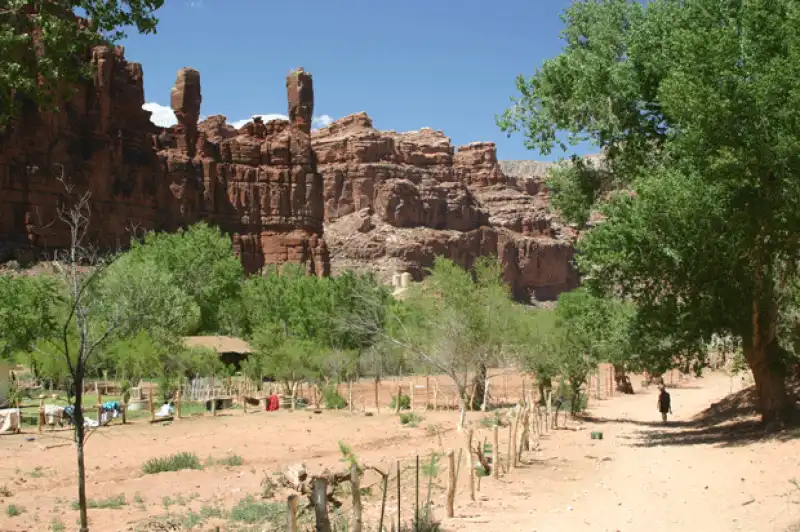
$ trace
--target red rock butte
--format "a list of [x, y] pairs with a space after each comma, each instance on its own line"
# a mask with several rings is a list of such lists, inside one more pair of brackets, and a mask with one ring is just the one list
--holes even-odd
[[473, 143], [456, 149], [443, 133], [427, 129], [404, 133], [377, 131], [366, 113], [347, 116], [318, 131], [311, 131], [314, 100], [312, 76], [299, 67], [286, 77], [289, 120], [262, 121], [256, 118], [237, 130], [218, 115], [199, 122], [202, 97], [199, 71], [189, 68], [180, 69], [169, 99], [178, 123], [166, 129], [153, 125], [144, 105], [142, 66], [125, 60], [122, 49], [101, 46], [92, 50], [93, 79], [78, 86], [58, 113], [43, 112], [23, 102], [19, 115], [0, 134], [0, 262], [21, 254], [37, 254], [68, 245], [68, 229], [57, 220], [57, 209], [65, 200], [65, 189], [57, 176], [64, 176], [80, 191], [91, 192], [92, 214], [89, 238], [108, 249], [125, 248], [133, 235], [145, 230], [172, 231], [203, 219], [229, 234], [247, 272], [255, 272], [266, 265], [290, 262], [304, 265], [310, 274], [325, 275], [348, 268], [376, 270], [387, 283], [395, 273], [406, 271], [419, 281], [438, 254], [467, 267], [485, 255], [497, 256], [517, 299], [549, 299], [577, 285], [578, 278], [571, 264], [575, 234], [547, 212], [547, 192], [539, 175], [508, 176], [500, 166], [494, 143]]

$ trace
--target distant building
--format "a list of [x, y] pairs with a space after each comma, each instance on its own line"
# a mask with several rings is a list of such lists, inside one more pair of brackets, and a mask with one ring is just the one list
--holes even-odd
[[221, 361], [227, 365], [233, 366], [238, 370], [242, 361], [244, 361], [252, 351], [249, 345], [246, 341], [239, 338], [224, 336], [192, 336], [184, 338], [184, 345], [188, 347], [199, 347], [213, 350], [217, 353]]

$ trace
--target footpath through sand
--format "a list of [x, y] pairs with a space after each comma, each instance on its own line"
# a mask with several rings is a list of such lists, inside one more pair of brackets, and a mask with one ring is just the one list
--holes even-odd
[[[554, 431], [543, 444], [541, 453], [532, 453], [529, 464], [505, 478], [504, 497], [495, 492], [480, 501], [469, 518], [450, 520], [448, 529], [495, 531], [664, 531], [785, 531], [800, 520], [800, 490], [789, 481], [794, 477], [800, 478], [800, 441], [748, 437], [717, 427], [700, 427], [692, 418], [730, 393], [730, 379], [724, 375], [712, 374], [670, 389], [674, 413], [668, 426], [663, 426], [656, 408], [657, 388], [638, 390], [636, 394], [594, 403], [589, 412], [594, 421], [580, 424], [570, 421], [571, 430]], [[603, 430], [604, 440], [590, 440], [591, 430]]]

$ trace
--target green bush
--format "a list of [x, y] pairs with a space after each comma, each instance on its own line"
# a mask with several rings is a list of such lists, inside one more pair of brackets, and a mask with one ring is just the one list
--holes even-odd
[[165, 472], [172, 472], [189, 469], [199, 470], [204, 469], [198, 457], [194, 453], [182, 452], [167, 457], [153, 458], [144, 463], [141, 470], [145, 474], [155, 474]]
[[15, 517], [20, 515], [24, 512], [24, 508], [18, 506], [14, 504], [10, 504], [7, 508], [6, 512], [9, 517]]
[[338, 393], [335, 387], [331, 386], [323, 389], [323, 402], [325, 407], [329, 409], [345, 409], [348, 405], [347, 401]]
[[408, 413], [401, 413], [399, 416], [401, 424], [405, 426], [414, 427], [418, 426], [419, 422], [424, 418], [412, 412]]
[[[87, 499], [87, 509], [119, 509], [128, 504], [124, 494], [110, 497], [103, 499]], [[74, 500], [71, 506], [73, 510], [79, 510], [79, 502]]]
[[[400, 398], [400, 410], [409, 410], [411, 407], [411, 403], [410, 396], [401, 393]], [[393, 396], [389, 406], [392, 409], [396, 409], [397, 405], [397, 396]]]
[[232, 520], [250, 524], [264, 524], [268, 523], [277, 524], [284, 524], [285, 514], [285, 509], [283, 503], [270, 503], [257, 501], [253, 496], [249, 495], [231, 509], [230, 516]]

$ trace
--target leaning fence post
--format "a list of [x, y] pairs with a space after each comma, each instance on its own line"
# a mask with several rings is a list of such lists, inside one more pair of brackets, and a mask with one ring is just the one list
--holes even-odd
[[42, 432], [44, 427], [45, 421], [45, 415], [44, 396], [40, 395], [39, 411], [38, 416], [38, 432]]
[[397, 388], [397, 392], [395, 410], [395, 414], [399, 414], [401, 408], [402, 386], [401, 384], [398, 384]]
[[473, 434], [474, 432], [472, 428], [469, 428], [467, 434], [467, 462], [469, 469], [469, 474], [470, 496], [471, 500], [474, 501], [476, 500], [475, 491], [475, 469], [473, 461], [472, 452], [472, 446]]
[[448, 473], [449, 473], [447, 489], [447, 501], [446, 505], [447, 517], [450, 518], [454, 517], [454, 503], [456, 488], [456, 471], [454, 450], [450, 450], [447, 454], [448, 462]]
[[420, 466], [419, 455], [416, 455], [416, 463], [415, 486], [415, 532], [419, 532], [419, 478]]
[[155, 413], [153, 401], [153, 388], [151, 387], [149, 391], [148, 397], [148, 401], [149, 409], [151, 417], [151, 423], [156, 421], [155, 420]]
[[387, 472], [383, 477], [383, 486], [382, 501], [378, 529], [379, 532], [383, 532], [383, 524], [385, 513], [386, 504], [388, 492], [389, 472]]
[[327, 479], [323, 478], [316, 478], [314, 484], [312, 498], [314, 504], [316, 524], [315, 530], [318, 532], [331, 532], [330, 522], [327, 511]]
[[287, 532], [297, 532], [298, 529], [297, 524], [297, 514], [296, 510], [297, 506], [297, 495], [290, 495], [287, 500], [287, 522]]
[[351, 481], [353, 501], [353, 515], [352, 532], [362, 532], [362, 510], [360, 488], [360, 472], [357, 464], [353, 463], [351, 466]]

